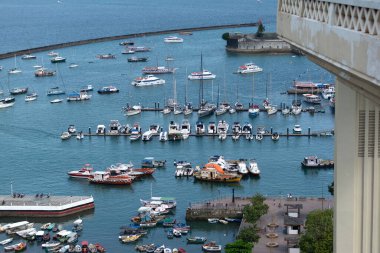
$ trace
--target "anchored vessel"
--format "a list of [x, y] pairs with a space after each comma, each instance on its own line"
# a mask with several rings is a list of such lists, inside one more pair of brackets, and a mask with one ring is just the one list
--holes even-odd
[[94, 200], [92, 196], [52, 196], [40, 194], [34, 195], [24, 195], [14, 194], [13, 196], [9, 195], [0, 195], [0, 211], [0, 217], [8, 216], [11, 217], [21, 216], [36, 217], [60, 217], [76, 213], [94, 208]]

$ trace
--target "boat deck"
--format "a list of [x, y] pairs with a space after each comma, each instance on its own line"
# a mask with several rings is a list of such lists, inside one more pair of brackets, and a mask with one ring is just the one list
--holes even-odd
[[35, 195], [25, 195], [22, 197], [17, 197], [17, 193], [15, 198], [14, 197], [10, 195], [0, 195], [0, 206], [61, 206], [69, 204], [92, 198], [91, 196], [49, 196], [44, 194], [42, 197], [38, 197]]

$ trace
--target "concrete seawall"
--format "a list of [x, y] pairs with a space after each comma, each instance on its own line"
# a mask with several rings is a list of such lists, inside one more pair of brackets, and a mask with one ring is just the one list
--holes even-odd
[[25, 54], [29, 54], [38, 52], [51, 50], [81, 45], [110, 41], [114, 40], [127, 39], [139, 37], [150, 36], [165, 34], [177, 33], [182, 32], [189, 32], [209, 30], [223, 29], [228, 28], [249, 27], [253, 27], [257, 25], [257, 23], [245, 23], [241, 24], [232, 24], [211, 26], [176, 29], [137, 33], [105, 37], [69, 42], [62, 43], [44, 46], [33, 48], [21, 50], [10, 52], [0, 54], [0, 59], [4, 59]]

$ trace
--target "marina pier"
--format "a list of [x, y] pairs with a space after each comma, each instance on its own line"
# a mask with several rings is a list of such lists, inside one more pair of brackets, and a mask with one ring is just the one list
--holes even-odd
[[13, 217], [19, 216], [26, 217], [62, 217], [83, 211], [95, 208], [93, 196], [52, 196], [45, 194], [28, 195], [18, 194], [14, 194], [12, 195], [0, 195], [0, 217], [6, 217], [4, 216]]

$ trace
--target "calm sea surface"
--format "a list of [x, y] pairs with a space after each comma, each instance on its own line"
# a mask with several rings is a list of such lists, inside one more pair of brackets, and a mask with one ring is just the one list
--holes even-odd
[[[186, 80], [186, 73], [200, 70], [200, 57], [203, 53], [204, 67], [218, 76], [214, 81], [206, 81], [204, 85], [205, 98], [217, 102], [219, 88], [219, 99], [234, 102], [238, 99], [247, 106], [252, 100], [259, 104], [267, 96], [277, 105], [284, 103], [290, 104], [294, 97], [283, 93], [291, 84], [294, 79], [331, 82], [334, 77], [302, 56], [244, 55], [226, 53], [221, 35], [226, 31], [255, 32], [253, 28], [240, 28], [235, 30], [219, 30], [196, 32], [191, 36], [183, 36], [185, 41], [181, 44], [165, 44], [162, 36], [143, 37], [134, 40], [135, 44], [152, 47], [152, 52], [136, 55], [149, 57], [149, 63], [127, 63], [127, 55], [121, 55], [122, 48], [117, 41], [61, 49], [58, 53], [67, 58], [67, 63], [52, 65], [46, 52], [37, 53], [37, 60], [26, 61], [19, 58], [0, 61], [4, 69], [0, 74], [0, 89], [7, 91], [9, 88], [26, 86], [40, 95], [37, 101], [26, 103], [23, 95], [17, 96], [15, 105], [11, 108], [0, 110], [0, 139], [2, 146], [0, 168], [0, 194], [9, 194], [12, 181], [14, 191], [33, 194], [41, 192], [59, 195], [93, 195], [97, 206], [93, 213], [83, 216], [85, 227], [81, 237], [94, 243], [101, 242], [109, 252], [132, 252], [135, 244], [128, 245], [120, 244], [117, 238], [120, 226], [129, 224], [139, 205], [139, 199], [149, 198], [152, 190], [155, 196], [172, 196], [177, 198], [178, 205], [175, 216], [180, 221], [184, 221], [186, 207], [192, 202], [232, 195], [233, 188], [238, 196], [248, 196], [257, 192], [271, 196], [283, 196], [290, 192], [294, 195], [319, 196], [327, 193], [327, 186], [333, 179], [333, 170], [302, 170], [299, 163], [306, 155], [315, 155], [327, 159], [333, 159], [334, 137], [312, 137], [282, 138], [276, 143], [267, 138], [260, 142], [249, 142], [242, 138], [234, 143], [230, 138], [221, 143], [217, 138], [190, 138], [184, 141], [160, 143], [157, 138], [147, 143], [133, 142], [123, 137], [90, 137], [78, 142], [75, 138], [62, 142], [58, 136], [72, 123], [80, 130], [87, 131], [90, 126], [94, 132], [98, 124], [108, 125], [111, 119], [117, 119], [123, 124], [139, 122], [145, 130], [154, 122], [166, 129], [171, 120], [181, 123], [184, 115], [173, 115], [165, 116], [160, 113], [148, 112], [128, 118], [122, 115], [121, 108], [128, 103], [153, 107], [155, 102], [163, 106], [165, 99], [174, 97], [173, 84], [173, 75], [162, 75], [167, 84], [155, 87], [136, 88], [129, 83], [140, 74], [143, 67], [149, 65], [166, 64], [165, 59], [169, 55], [175, 58], [169, 65], [178, 68], [175, 74], [178, 100], [184, 103], [186, 82], [188, 89], [188, 100], [198, 104], [199, 82]], [[113, 0], [108, 5], [100, 1], [75, 1], [63, 0], [59, 3], [52, 1], [6, 1], [1, 2], [0, 14], [2, 26], [2, 52], [48, 44], [81, 39], [154, 30], [256, 21], [260, 17], [268, 22], [268, 30], [273, 30], [275, 25], [275, 2], [242, 1], [240, 6], [224, 1], [134, 1], [128, 2]], [[223, 154], [227, 159], [256, 158], [262, 172], [261, 179], [246, 178], [240, 184], [228, 185], [195, 182], [191, 179], [174, 179], [173, 159], [190, 161], [197, 165], [205, 164], [210, 155]], [[156, 171], [154, 176], [126, 187], [107, 187], [89, 184], [84, 180], [72, 180], [67, 177], [67, 171], [81, 168], [83, 164], [90, 163], [99, 171], [115, 163], [132, 161], [137, 167], [146, 155], [168, 161], [168, 167]], [[305, 113], [296, 117], [277, 115], [269, 116], [263, 113], [251, 120], [246, 113], [241, 113], [201, 119], [205, 123], [224, 119], [232, 125], [234, 121], [246, 122], [284, 133], [299, 123], [306, 132], [308, 127], [313, 131], [334, 129], [334, 117], [329, 108], [327, 101], [322, 101], [325, 112], [312, 115]], [[49, 87], [59, 86], [73, 91], [88, 84], [93, 84], [96, 89], [106, 85], [116, 85], [121, 93], [109, 95], [99, 95], [95, 92], [89, 102], [50, 104], [51, 97], [45, 95]], [[192, 235], [206, 236], [211, 240], [226, 243], [232, 241], [239, 225], [208, 224], [204, 222], [192, 223]], [[183, 247], [190, 252], [200, 252], [200, 246], [186, 245], [186, 238], [167, 240], [164, 228], [153, 228], [139, 243], [163, 243], [171, 247]], [[263, 68], [264, 72], [254, 75], [254, 92], [252, 75], [243, 76], [232, 73], [241, 65], [252, 61]], [[41, 64], [50, 69], [58, 69], [59, 75], [55, 77], [34, 78], [32, 65]], [[116, 60], [99, 60], [94, 56], [107, 53], [116, 54]], [[22, 68], [23, 74], [8, 76], [6, 71], [14, 66]], [[193, 129], [198, 118], [195, 113], [189, 118]], [[60, 221], [68, 228], [76, 217]], [[28, 252], [41, 252], [40, 246], [29, 246]], [[68, 63], [75, 63], [80, 66], [71, 70]]]

